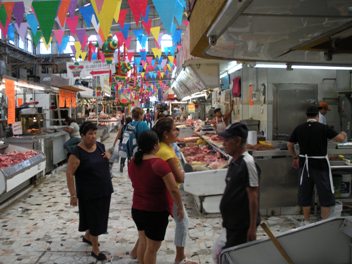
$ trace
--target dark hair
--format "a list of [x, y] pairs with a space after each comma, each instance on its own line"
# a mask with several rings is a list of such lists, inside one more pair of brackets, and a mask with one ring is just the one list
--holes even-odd
[[87, 121], [83, 123], [80, 127], [80, 134], [82, 135], [86, 135], [87, 132], [91, 130], [95, 131], [97, 130], [97, 126], [96, 124], [89, 121]]
[[132, 117], [134, 120], [138, 120], [140, 116], [142, 116], [144, 113], [143, 109], [139, 107], [135, 107], [132, 111]]
[[161, 141], [163, 140], [163, 136], [164, 132], [170, 132], [172, 129], [174, 124], [174, 120], [170, 117], [165, 117], [158, 119], [158, 120], [153, 128], [153, 129], [157, 134], [159, 138], [160, 142]]
[[132, 119], [129, 115], [127, 118], [126, 116], [125, 123], [126, 124], [127, 124], [133, 121], [132, 120]]
[[135, 154], [134, 159], [134, 161], [137, 166], [141, 164], [143, 159], [143, 154], [148, 154], [152, 152], [155, 146], [159, 142], [157, 134], [153, 131], [149, 130], [144, 132], [139, 136], [137, 141], [138, 145], [138, 150]]
[[214, 110], [214, 114], [218, 112], [222, 113], [221, 112], [221, 108], [217, 108]]

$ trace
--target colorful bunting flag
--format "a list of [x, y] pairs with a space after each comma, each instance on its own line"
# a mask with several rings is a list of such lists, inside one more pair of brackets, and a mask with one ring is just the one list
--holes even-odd
[[122, 0], [116, 0], [117, 2], [117, 6], [114, 14], [114, 18], [115, 22], [118, 22], [119, 20], [120, 11]]
[[2, 32], [2, 35], [5, 36], [7, 35], [8, 27], [11, 21], [12, 13], [14, 5], [14, 3], [12, 2], [6, 2], [0, 5], [0, 28]]
[[152, 27], [150, 30], [151, 33], [155, 40], [158, 42], [158, 40], [160, 32], [160, 26], [156, 26], [158, 27]]
[[31, 29], [32, 34], [36, 35], [38, 26], [38, 23], [36, 18], [34, 14], [31, 13], [26, 15], [26, 19], [30, 29]]
[[59, 4], [60, 4], [60, 0], [53, 0], [49, 1], [34, 1], [32, 4], [33, 8], [35, 12], [44, 38], [46, 43], [48, 44], [49, 43], [52, 30], [54, 22], [54, 19], [56, 16]]
[[15, 39], [15, 27], [13, 23], [10, 23], [8, 26], [7, 34], [8, 38], [10, 41], [14, 41]]
[[137, 26], [139, 25], [139, 21], [141, 17], [145, 16], [148, 0], [128, 0], [128, 3], [130, 7], [131, 11]]
[[[68, 43], [69, 43], [70, 36], [66, 35], [62, 37], [60, 44], [58, 42], [58, 51], [60, 54], [63, 53], [66, 48]], [[62, 32], [64, 32], [63, 30]]]
[[28, 24], [27, 22], [23, 22], [19, 24], [21, 25], [19, 27], [16, 22], [15, 26], [20, 38], [23, 40], [21, 41], [25, 41], [27, 33]]
[[25, 9], [24, 4], [23, 2], [17, 2], [14, 4], [13, 15], [16, 21], [17, 26], [20, 26], [21, 22], [22, 23], [24, 16]]
[[92, 15], [91, 20], [91, 22], [96, 32], [99, 33], [99, 24], [96, 16], [94, 15]]
[[86, 5], [88, 6], [83, 6], [79, 8], [79, 11], [82, 16], [84, 21], [85, 21], [86, 26], [89, 27], [91, 26], [92, 16], [94, 15], [94, 11], [92, 5]]
[[144, 22], [147, 22], [149, 19], [149, 15], [150, 7], [148, 4], [146, 8], [145, 14], [142, 18]]
[[76, 29], [78, 24], [79, 18], [78, 16], [71, 16], [73, 17], [68, 17], [66, 20], [66, 24], [70, 31], [71, 35], [72, 35], [76, 34]]
[[64, 36], [64, 31], [63, 29], [59, 29], [57, 30], [53, 30], [54, 35], [59, 46], [61, 44], [63, 36]]
[[85, 48], [87, 44], [88, 38], [87, 33], [86, 35], [86, 30], [85, 28], [81, 28], [76, 30], [76, 34], [78, 38], [79, 42], [80, 42], [82, 47]]
[[174, 17], [175, 1], [173, 0], [153, 0], [154, 5], [157, 12], [164, 27], [167, 32], [172, 34], [172, 26], [174, 23]]
[[77, 6], [77, 0], [70, 0], [70, 3], [68, 11], [70, 17], [75, 15], [75, 10]]
[[160, 48], [152, 48], [152, 50], [154, 57], [159, 57], [160, 59], [162, 52]]
[[41, 30], [37, 30], [35, 34], [34, 34], [32, 30], [32, 38], [34, 46], [37, 46], [39, 42], [39, 40], [40, 40], [42, 36], [42, 32]]
[[125, 40], [126, 38], [127, 40], [129, 31], [130, 25], [130, 24], [125, 24], [123, 28], [122, 27], [121, 31], [124, 37]]
[[152, 20], [148, 20], [147, 22], [143, 21], [142, 20], [142, 24], [144, 28], [148, 35], [150, 35], [151, 26]]
[[109, 35], [115, 12], [116, 9], [118, 5], [118, 1], [114, 0], [107, 0], [103, 2], [100, 12], [97, 6], [97, 0], [91, 0], [91, 3], [96, 14], [99, 20], [99, 22], [100, 28], [99, 33], [101, 36], [103, 41], [105, 41]]
[[60, 27], [63, 28], [65, 26], [66, 16], [67, 13], [70, 5], [70, 0], [62, 0], [60, 5], [59, 8], [57, 15], [57, 20]]
[[118, 22], [121, 28], [124, 28], [124, 26], [126, 15], [128, 11], [127, 9], [122, 9], [120, 12]]
[[96, 0], [97, 11], [100, 12], [101, 12], [102, 7], [104, 2], [104, 0]]

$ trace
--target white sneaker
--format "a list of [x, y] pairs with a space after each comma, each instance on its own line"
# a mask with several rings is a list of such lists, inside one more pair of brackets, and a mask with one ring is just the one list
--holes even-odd
[[311, 222], [308, 220], [303, 220], [300, 224], [300, 226], [305, 226], [310, 224]]

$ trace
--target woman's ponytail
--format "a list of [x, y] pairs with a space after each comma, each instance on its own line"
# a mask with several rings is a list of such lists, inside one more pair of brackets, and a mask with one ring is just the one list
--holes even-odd
[[142, 150], [138, 149], [139, 150], [135, 153], [134, 160], [134, 161], [137, 166], [141, 164], [143, 159], [143, 156], [144, 154]]

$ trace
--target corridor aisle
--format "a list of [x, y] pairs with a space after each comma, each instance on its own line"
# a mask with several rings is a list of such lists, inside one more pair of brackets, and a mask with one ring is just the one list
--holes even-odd
[[[65, 165], [58, 168], [41, 183], [34, 187], [26, 194], [16, 201], [0, 211], [0, 264], [25, 263], [66, 264], [95, 263], [95, 259], [90, 256], [91, 247], [81, 242], [81, 235], [78, 231], [78, 217], [77, 208], [69, 206], [69, 199], [66, 184]], [[118, 176], [113, 178], [114, 192], [112, 197], [108, 233], [100, 237], [101, 250], [109, 253], [112, 258], [109, 263], [136, 263], [128, 254], [137, 238], [137, 231], [130, 214], [132, 191], [131, 185], [125, 170], [122, 174], [118, 172], [119, 165], [115, 164], [113, 173]], [[190, 220], [189, 236], [186, 251], [189, 258], [200, 263], [212, 263], [211, 248], [221, 229], [221, 220], [219, 215], [205, 216], [198, 213], [190, 196], [185, 194], [184, 199]], [[164, 264], [173, 263], [175, 252], [173, 241], [175, 224], [170, 217], [167, 233], [158, 255], [158, 263]], [[271, 226], [275, 233], [294, 227], [294, 222], [287, 218], [278, 218], [279, 226]], [[104, 143], [107, 147], [111, 146], [115, 136], [113, 133]], [[259, 238], [263, 236], [263, 232], [259, 229]]]

